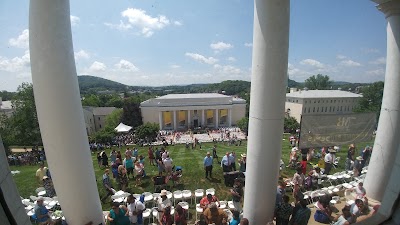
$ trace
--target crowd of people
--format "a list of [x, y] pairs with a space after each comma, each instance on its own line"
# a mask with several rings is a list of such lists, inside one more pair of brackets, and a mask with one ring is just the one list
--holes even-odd
[[44, 148], [39, 148], [38, 146], [34, 146], [29, 150], [25, 147], [24, 147], [22, 152], [9, 154], [7, 158], [8, 160], [9, 165], [16, 166], [35, 165], [46, 160], [46, 156], [45, 153]]

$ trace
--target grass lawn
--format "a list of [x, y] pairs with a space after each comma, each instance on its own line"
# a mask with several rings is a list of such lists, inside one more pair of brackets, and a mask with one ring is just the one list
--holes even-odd
[[[231, 200], [229, 192], [230, 188], [225, 186], [222, 174], [222, 168], [214, 161], [213, 175], [214, 179], [210, 181], [206, 179], [203, 167], [203, 159], [207, 151], [211, 151], [213, 143], [203, 143], [202, 150], [198, 148], [194, 150], [188, 150], [181, 144], [173, 146], [169, 146], [168, 149], [175, 165], [183, 167], [183, 175], [178, 186], [169, 191], [188, 189], [192, 191], [200, 188], [204, 189], [213, 188], [216, 190], [216, 196], [221, 200]], [[27, 198], [31, 195], [36, 195], [35, 190], [38, 186], [35, 176], [38, 166], [11, 166], [10, 170], [18, 170], [22, 172], [14, 176], [14, 180], [22, 197]], [[148, 160], [146, 158], [145, 169], [148, 178], [143, 179], [141, 187], [135, 187], [135, 181], [130, 181], [129, 185], [130, 193], [140, 194], [146, 191], [154, 192], [153, 181], [149, 178], [158, 174], [157, 167], [149, 165]], [[246, 152], [247, 142], [243, 141], [241, 146], [228, 146], [218, 142], [217, 147], [218, 156], [222, 157], [226, 151], [235, 151], [239, 158], [240, 154]], [[103, 169], [100, 169], [97, 163], [96, 154], [92, 154], [93, 165], [97, 179], [98, 189], [102, 197], [105, 193], [102, 183], [102, 179]], [[288, 135], [284, 135], [282, 147], [282, 158], [286, 166], [288, 163], [289, 155], [291, 148], [288, 141]], [[344, 164], [347, 152], [347, 146], [342, 146], [342, 150], [336, 155], [341, 158], [338, 169], [332, 169], [331, 173], [344, 170]], [[280, 173], [284, 177], [291, 177], [294, 173], [293, 169], [286, 168]], [[139, 153], [147, 158], [147, 147], [139, 147]], [[359, 150], [367, 145], [372, 145], [373, 141], [366, 143], [361, 143], [355, 146]], [[108, 203], [103, 205], [103, 210], [109, 210], [110, 206]], [[316, 164], [317, 160], [314, 159], [311, 163]], [[111, 150], [106, 149], [108, 156]], [[124, 152], [126, 148], [122, 148], [120, 152]], [[270, 150], [266, 145], [266, 151]]]

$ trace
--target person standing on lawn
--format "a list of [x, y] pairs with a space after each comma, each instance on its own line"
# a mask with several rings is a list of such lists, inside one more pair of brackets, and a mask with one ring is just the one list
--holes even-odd
[[212, 177], [213, 159], [210, 154], [210, 152], [207, 152], [207, 154], [203, 161], [205, 172], [205, 177], [207, 180], [209, 175], [211, 179]]
[[213, 155], [213, 159], [216, 159], [217, 163], [220, 163], [219, 160], [217, 153], [217, 147], [218, 146], [214, 145], [212, 151]]
[[235, 208], [235, 210], [239, 212], [240, 213], [242, 213], [241, 198], [242, 200], [243, 194], [243, 190], [241, 182], [239, 179], [235, 179], [233, 187], [230, 191], [231, 192], [233, 204]]
[[329, 175], [330, 171], [332, 168], [333, 164], [335, 161], [335, 156], [336, 150], [334, 149], [328, 149], [329, 153], [325, 155], [324, 159], [325, 163], [325, 169], [324, 173], [325, 175]]
[[102, 177], [102, 182], [106, 192], [106, 194], [102, 199], [101, 197], [101, 202], [104, 203], [104, 202], [108, 197], [113, 195], [115, 193], [113, 193], [111, 181], [109, 175], [109, 169], [105, 169], [104, 173]]
[[43, 185], [43, 177], [47, 174], [48, 168], [44, 166], [44, 163], [42, 162], [41, 161], [39, 169], [36, 172], [36, 177], [39, 185]]

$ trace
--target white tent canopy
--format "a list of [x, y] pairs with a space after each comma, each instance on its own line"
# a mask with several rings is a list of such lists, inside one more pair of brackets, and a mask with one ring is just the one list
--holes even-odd
[[122, 123], [121, 123], [114, 129], [118, 132], [127, 132], [131, 130], [133, 128], [130, 126], [126, 125]]

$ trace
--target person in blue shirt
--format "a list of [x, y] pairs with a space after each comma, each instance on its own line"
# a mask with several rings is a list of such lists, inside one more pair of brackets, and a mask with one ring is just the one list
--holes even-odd
[[229, 225], [239, 225], [240, 223], [240, 215], [239, 211], [235, 210], [232, 212], [233, 216], [230, 222], [229, 221]]
[[211, 179], [212, 177], [213, 160], [213, 159], [210, 154], [210, 152], [207, 152], [207, 153], [206, 157], [205, 157], [203, 162], [205, 171], [205, 175], [206, 179], [208, 179], [208, 175], [209, 175]]

